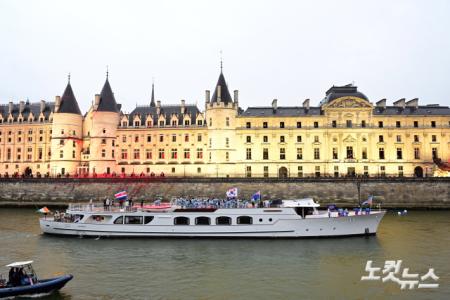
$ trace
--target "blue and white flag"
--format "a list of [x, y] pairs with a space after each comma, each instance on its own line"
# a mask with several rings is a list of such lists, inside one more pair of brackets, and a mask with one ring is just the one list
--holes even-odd
[[229, 189], [226, 193], [226, 196], [229, 198], [237, 198], [238, 194], [238, 190], [236, 187], [234, 188]]
[[372, 205], [373, 201], [373, 195], [369, 195], [368, 200], [365, 201], [361, 204], [364, 205]]
[[127, 191], [122, 191], [115, 194], [115, 199], [120, 200], [126, 200], [128, 195], [127, 196]]
[[257, 201], [261, 200], [261, 192], [259, 191], [257, 192], [256, 193], [252, 195], [252, 200]]

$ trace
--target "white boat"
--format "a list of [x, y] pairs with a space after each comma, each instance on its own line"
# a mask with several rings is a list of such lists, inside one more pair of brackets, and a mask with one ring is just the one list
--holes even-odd
[[40, 219], [40, 226], [42, 231], [47, 234], [81, 236], [106, 237], [202, 237], [241, 238], [283, 238], [326, 237], [368, 235], [375, 235], [380, 222], [385, 214], [384, 210], [363, 210], [351, 211], [343, 215], [327, 210], [318, 210], [319, 204], [310, 198], [294, 200], [283, 200], [275, 207], [251, 208], [219, 208], [215, 207], [199, 208], [185, 208], [173, 205], [165, 206], [161, 210], [156, 206], [150, 206], [141, 208], [123, 209], [115, 207], [106, 209], [92, 205], [70, 205], [63, 218], [44, 217]]

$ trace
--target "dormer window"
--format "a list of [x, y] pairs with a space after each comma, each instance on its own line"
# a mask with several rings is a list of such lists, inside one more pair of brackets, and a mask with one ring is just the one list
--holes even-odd
[[159, 122], [159, 126], [162, 127], [164, 126], [164, 121], [162, 120], [160, 121]]
[[147, 125], [145, 126], [149, 127], [152, 127], [152, 122], [151, 121], [147, 121]]
[[140, 126], [140, 122], [139, 121], [135, 121], [134, 124], [135, 127], [139, 127]]
[[185, 126], [189, 126], [190, 125], [190, 121], [189, 120], [185, 120], [184, 123]]
[[122, 127], [127, 127], [127, 121], [123, 121], [122, 123]]
[[175, 120], [172, 121], [172, 126], [177, 126], [177, 121]]
[[202, 126], [203, 125], [203, 121], [201, 120], [197, 120], [197, 124], [198, 126]]

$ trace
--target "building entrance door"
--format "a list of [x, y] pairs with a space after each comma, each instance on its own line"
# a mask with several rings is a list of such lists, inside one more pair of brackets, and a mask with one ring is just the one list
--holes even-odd
[[288, 176], [288, 172], [286, 167], [280, 167], [279, 172], [279, 178], [287, 178]]
[[348, 167], [347, 170], [347, 175], [351, 177], [355, 177], [356, 176], [355, 167]]

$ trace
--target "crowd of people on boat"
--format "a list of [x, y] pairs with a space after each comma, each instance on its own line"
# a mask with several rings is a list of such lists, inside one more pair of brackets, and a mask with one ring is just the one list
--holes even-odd
[[260, 201], [262, 200], [242, 200], [234, 198], [221, 199], [213, 198], [174, 198], [171, 203], [184, 209], [187, 208], [265, 208], [270, 207], [274, 203], [269, 200]]
[[13, 287], [29, 285], [35, 284], [37, 280], [34, 276], [29, 276], [25, 271], [23, 267], [14, 267], [10, 269], [8, 278], [8, 282], [7, 286], [9, 287]]

